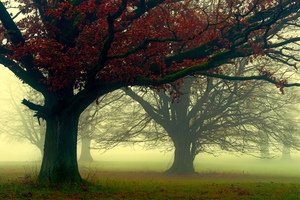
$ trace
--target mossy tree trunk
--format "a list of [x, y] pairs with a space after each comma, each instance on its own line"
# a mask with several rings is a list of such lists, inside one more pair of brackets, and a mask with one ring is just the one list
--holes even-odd
[[62, 112], [62, 115], [56, 115], [52, 117], [47, 119], [46, 140], [45, 138], [44, 154], [41, 169], [39, 175], [39, 181], [49, 181], [50, 183], [73, 182], [78, 182], [82, 180], [78, 170], [77, 157], [77, 139], [78, 125], [79, 115], [75, 112]]

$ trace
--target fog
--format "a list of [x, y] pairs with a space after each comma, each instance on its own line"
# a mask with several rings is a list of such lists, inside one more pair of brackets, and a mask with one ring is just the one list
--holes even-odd
[[[230, 173], [257, 174], [272, 175], [285, 176], [300, 177], [300, 171], [298, 170], [300, 162], [300, 158], [299, 153], [292, 153], [292, 160], [288, 161], [281, 161], [280, 158], [267, 160], [263, 161], [255, 157], [243, 155], [238, 156], [225, 153], [217, 157], [207, 154], [199, 154], [196, 158], [194, 163], [197, 172], [213, 173], [217, 172], [222, 173]], [[91, 153], [94, 159], [95, 166], [100, 170], [133, 171], [157, 171], [162, 172], [172, 165], [173, 153], [171, 152], [166, 153], [154, 150], [144, 150], [138, 147], [130, 148], [132, 147], [117, 147], [104, 153], [97, 150], [92, 150]], [[40, 159], [41, 159], [39, 150], [32, 145], [25, 142], [15, 142], [17, 141], [7, 142], [1, 139], [0, 146], [0, 163], [22, 162], [22, 165], [26, 166], [26, 164], [34, 161], [36, 166], [39, 167], [41, 163]]]
[[[293, 160], [280, 162], [280, 157], [270, 160], [263, 161], [257, 158], [251, 156], [243, 155], [236, 156], [228, 153], [223, 152], [216, 157], [209, 154], [199, 154], [194, 161], [196, 171], [212, 171], [241, 172], [246, 173], [251, 172], [272, 173], [282, 175], [286, 174], [300, 177], [300, 171], [296, 170], [300, 163], [300, 152], [293, 152], [291, 155]], [[173, 159], [173, 152], [164, 152], [157, 150], [146, 150], [139, 146], [127, 147], [118, 146], [117, 147], [105, 152], [104, 151], [92, 150], [91, 153], [93, 158], [99, 167], [104, 166], [102, 169], [113, 169], [120, 170], [124, 169], [128, 170], [128, 163], [131, 163], [130, 166], [132, 170], [157, 170], [162, 171], [167, 169], [171, 166]], [[8, 138], [6, 134], [2, 132], [0, 136], [0, 162], [29, 162], [38, 161], [36, 165], [40, 165], [41, 161], [41, 155], [39, 149], [27, 141], [19, 141]], [[18, 84], [20, 88], [24, 85], [7, 70], [0, 68], [0, 82], [1, 96], [0, 101], [1, 103], [0, 112], [6, 111], [12, 109], [9, 103], [10, 99], [6, 89], [7, 86], [13, 84]], [[22, 95], [13, 94], [21, 104]], [[2, 123], [9, 123], [9, 121], [2, 116]], [[119, 162], [127, 163], [127, 168], [124, 168]], [[265, 169], [261, 169], [262, 164], [269, 166]], [[78, 151], [80, 154], [80, 144]], [[114, 162], [118, 163], [118, 165], [114, 165]]]

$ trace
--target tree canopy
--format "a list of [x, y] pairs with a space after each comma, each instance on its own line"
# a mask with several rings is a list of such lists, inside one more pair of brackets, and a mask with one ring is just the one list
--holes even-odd
[[[135, 85], [155, 85], [169, 82], [196, 72], [206, 74], [219, 72], [212, 69], [229, 62], [236, 57], [265, 55], [291, 66], [296, 67], [297, 55], [287, 53], [295, 51], [295, 47], [286, 47], [285, 45], [298, 42], [300, 38], [294, 35], [285, 35], [282, 29], [297, 29], [297, 20], [299, 16], [299, 2], [294, 0], [276, 1], [243, 1], [239, 0], [221, 1], [209, 7], [207, 3], [197, 3], [193, 1], [166, 1], [162, 0], [138, 1], [94, 1], [41, 1], [37, 0], [31, 1], [19, 0], [18, 4], [19, 12], [13, 16], [9, 14], [9, 8], [14, 5], [7, 2], [0, 3], [1, 18], [1, 63], [8, 67], [20, 78], [34, 88], [43, 93], [48, 89], [55, 90], [71, 87], [81, 90], [95, 87], [99, 90], [105, 87], [112, 91], [116, 86], [113, 82], [125, 86], [130, 84]], [[269, 77], [259, 76], [250, 78], [268, 79], [272, 75], [261, 69], [260, 73]]]

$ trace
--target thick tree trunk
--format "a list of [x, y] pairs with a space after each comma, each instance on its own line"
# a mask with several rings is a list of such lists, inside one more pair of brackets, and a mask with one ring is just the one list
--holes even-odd
[[172, 165], [166, 172], [166, 173], [171, 174], [183, 175], [187, 174], [191, 174], [195, 173], [194, 164], [193, 166], [194, 156], [192, 155], [191, 148], [191, 143], [186, 141], [183, 140], [185, 139], [182, 139], [175, 142], [174, 143], [175, 150], [174, 155], [174, 160]]
[[81, 154], [79, 160], [79, 162], [87, 162], [89, 163], [93, 161], [93, 159], [90, 152], [90, 148], [91, 140], [93, 140], [89, 137], [85, 137], [81, 139]]
[[59, 117], [57, 115], [47, 119], [47, 124], [44, 149], [44, 154], [42, 164], [39, 175], [39, 181], [48, 181], [52, 184], [66, 182], [78, 182], [82, 180], [78, 170], [77, 157], [77, 138], [78, 124], [79, 116], [73, 112], [60, 112], [62, 113]]

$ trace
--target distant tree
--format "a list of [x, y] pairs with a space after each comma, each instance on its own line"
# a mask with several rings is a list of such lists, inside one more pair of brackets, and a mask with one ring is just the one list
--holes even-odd
[[[299, 97], [298, 99], [297, 91], [292, 91], [287, 94], [291, 93], [290, 102], [286, 103], [286, 105], [282, 105], [282, 108], [275, 110], [272, 123], [270, 123], [270, 127], [265, 126], [266, 129], [263, 131], [271, 131], [280, 137], [279, 145], [275, 148], [269, 145], [265, 146], [268, 151], [277, 152], [279, 151], [281, 154], [281, 160], [291, 160], [291, 151], [295, 149], [295, 141], [298, 141], [298, 138], [295, 138], [295, 136], [299, 135], [299, 120], [297, 116], [299, 112], [299, 104], [293, 104], [298, 101]], [[267, 137], [265, 141], [270, 144], [269, 140], [272, 140], [272, 137]], [[265, 157], [270, 158], [275, 157], [273, 156]], [[271, 114], [267, 117], [272, 118]], [[300, 150], [297, 147], [296, 150]], [[277, 157], [279, 155], [274, 155]]]
[[93, 161], [90, 150], [91, 144], [92, 139], [93, 141], [93, 134], [95, 134], [95, 125], [101, 118], [96, 118], [96, 113], [99, 111], [97, 106], [91, 107], [93, 106], [90, 106], [81, 114], [79, 124], [79, 129], [78, 131], [79, 135], [79, 139], [81, 143], [81, 151], [79, 161], [82, 162], [87, 162], [89, 163]]
[[[137, 132], [130, 132], [129, 130], [135, 122], [142, 123], [138, 120], [142, 120], [141, 116], [146, 114], [141, 114], [130, 107], [133, 101], [129, 98], [125, 99], [122, 91], [117, 91], [98, 98], [98, 102], [102, 104], [92, 104], [81, 114], [79, 122], [79, 135], [78, 140], [81, 144], [81, 150], [79, 160], [81, 162], [92, 162], [93, 160], [90, 151], [92, 149], [103, 149], [107, 150], [112, 148], [121, 142], [126, 143], [124, 136], [121, 140], [117, 138], [125, 132], [127, 135], [127, 140], [132, 137], [136, 137]], [[22, 87], [16, 84], [11, 79], [12, 83], [7, 88], [7, 92], [10, 96], [10, 102], [13, 109], [3, 112], [1, 124], [3, 129], [1, 133], [6, 135], [7, 139], [23, 140], [27, 141], [36, 146], [40, 151], [43, 157], [43, 153], [45, 134], [45, 120], [33, 118], [34, 112], [28, 109], [24, 108], [14, 95], [17, 89], [23, 96], [27, 95], [29, 100], [33, 102], [42, 102], [42, 97], [35, 91], [26, 86]], [[91, 148], [91, 144], [92, 140], [96, 140], [100, 143], [95, 147]], [[127, 119], [130, 111], [131, 117]], [[116, 119], [116, 115], [120, 116], [120, 118]], [[122, 128], [120, 128], [118, 124], [122, 124]], [[128, 109], [125, 113], [124, 109]], [[106, 117], [110, 115], [110, 119]], [[109, 145], [105, 144], [109, 141]], [[117, 130], [120, 133], [116, 133]]]
[[13, 82], [10, 78], [10, 83], [7, 87], [6, 93], [11, 96], [9, 98], [9, 102], [8, 106], [12, 109], [2, 111], [1, 117], [1, 121], [0, 121], [2, 129], [1, 134], [5, 135], [6, 139], [13, 140], [27, 141], [34, 145], [38, 148], [41, 153], [41, 156], [43, 156], [44, 143], [45, 135], [45, 127], [46, 125], [43, 119], [36, 120], [38, 119], [31, 117], [35, 114], [33, 111], [25, 107], [21, 104], [20, 99], [17, 98], [16, 94], [24, 96], [27, 96], [27, 98], [34, 102], [42, 102], [43, 100], [41, 95], [32, 89], [24, 85], [23, 87]]
[[152, 127], [148, 126], [152, 119], [149, 116], [139, 105], [139, 104], [126, 95], [122, 90], [117, 90], [98, 98], [98, 104], [92, 104], [84, 111], [80, 117], [79, 126], [79, 137], [81, 141], [81, 153], [79, 161], [86, 162], [90, 162], [93, 160], [90, 153], [91, 149], [106, 151], [112, 149], [118, 145], [131, 146], [137, 143], [142, 143], [147, 141], [140, 139], [139, 135], [142, 133], [146, 134], [147, 132], [151, 131]]
[[[268, 159], [278, 157], [278, 152], [282, 153], [281, 154], [281, 159], [286, 160], [291, 159], [291, 150], [294, 149], [299, 150], [299, 128], [299, 120], [296, 119], [294, 115], [300, 111], [295, 103], [299, 101], [297, 99], [293, 99], [292, 102], [286, 102], [286, 104], [281, 105], [281, 108], [276, 108], [275, 112], [266, 113], [265, 119], [265, 126], [261, 126], [259, 135], [263, 136], [258, 143], [261, 149], [261, 159]], [[276, 145], [273, 145], [274, 137], [278, 139]]]
[[[300, 127], [290, 118], [285, 118], [286, 108], [298, 102], [296, 94], [290, 95], [275, 94], [274, 88], [269, 88], [262, 82], [231, 82], [224, 80], [199, 76], [197, 77], [186, 77], [179, 83], [174, 83], [169, 85], [161, 90], [143, 91], [128, 89], [123, 91], [135, 100], [140, 103], [143, 108], [153, 119], [157, 123], [162, 126], [167, 133], [165, 136], [170, 137], [173, 143], [175, 151], [173, 164], [167, 171], [167, 173], [183, 174], [194, 173], [195, 170], [193, 164], [196, 155], [201, 152], [215, 153], [216, 149], [220, 149], [232, 152], [240, 152], [254, 155], [260, 152], [262, 157], [270, 157], [269, 149], [272, 145], [275, 149], [282, 145], [282, 142], [290, 144], [294, 148], [300, 148], [299, 134], [286, 129], [285, 124], [293, 124], [295, 129]], [[244, 60], [240, 60], [232, 73], [246, 73]], [[149, 132], [145, 137], [152, 137]], [[177, 96], [176, 90], [180, 92], [180, 96]], [[158, 140], [163, 137], [160, 135]], [[224, 66], [225, 69], [230, 66]]]
[[37, 104], [24, 99], [23, 104], [35, 111], [37, 117], [45, 119], [46, 127], [44, 154], [38, 180], [56, 183], [68, 181], [77, 182], [82, 180], [78, 170], [76, 149], [79, 115], [98, 97], [122, 87], [131, 86], [156, 86], [172, 82], [189, 75], [199, 74], [207, 76], [233, 80], [245, 80], [262, 79], [278, 85], [282, 91], [283, 86], [292, 86], [300, 84], [287, 84], [285, 77], [276, 77], [267, 69], [262, 69], [255, 76], [243, 77], [236, 75], [232, 77], [218, 73], [218, 67], [231, 62], [238, 57], [249, 57], [256, 60], [261, 57], [273, 59], [285, 63], [285, 67], [294, 67], [298, 61], [298, 53], [290, 44], [296, 44], [300, 39], [296, 34], [286, 36], [283, 31], [291, 28], [298, 30], [298, 25], [300, 2], [293, 0], [278, 1], [268, 0], [240, 0], [232, 1], [224, 0], [214, 1], [215, 6], [189, 1], [140, 0], [134, 1], [95, 1], [91, 0], [43, 1], [38, 0], [28, 1], [21, 0], [17, 1], [0, 1], [0, 62], [21, 80], [42, 94], [44, 98], [44, 104]]
[[254, 123], [253, 126], [257, 133], [252, 135], [254, 136], [258, 135], [261, 136], [257, 139], [253, 138], [253, 139], [260, 150], [260, 157], [264, 159], [268, 159], [278, 157], [279, 153], [282, 153], [282, 146], [290, 146], [289, 150], [294, 149], [299, 150], [299, 125], [299, 121], [297, 118], [297, 114], [299, 111], [299, 94], [296, 90], [288, 89], [286, 93], [283, 96], [281, 93], [277, 93], [273, 88], [263, 87], [259, 87], [259, 90], [255, 92], [254, 97], [255, 101], [248, 105], [248, 109], [251, 109], [254, 113], [260, 112], [261, 114], [260, 118], [262, 123]]
[[[105, 98], [111, 99], [111, 102], [106, 106], [97, 114], [103, 116], [101, 117], [102, 121], [94, 125], [97, 130], [94, 135], [95, 144], [93, 146], [94, 149], [110, 150], [118, 145], [129, 146], [140, 143], [149, 142], [149, 140], [144, 140], [144, 137], [139, 135], [146, 134], [150, 132], [154, 132], [155, 127], [149, 125], [152, 121], [151, 117], [147, 114], [139, 104], [128, 96], [124, 94], [123, 90], [117, 90], [105, 96]], [[116, 99], [113, 97], [120, 97]]]
[[291, 150], [289, 146], [290, 145], [287, 145], [283, 143], [282, 152], [282, 154], [281, 159], [284, 160], [291, 160]]

